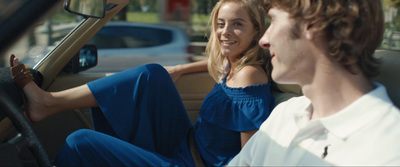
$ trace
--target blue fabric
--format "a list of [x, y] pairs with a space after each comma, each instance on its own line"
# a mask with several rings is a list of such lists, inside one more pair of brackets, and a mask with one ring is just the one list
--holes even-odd
[[221, 84], [216, 84], [214, 88], [207, 96], [203, 102], [200, 112], [200, 118], [194, 128], [195, 132], [195, 138], [199, 151], [203, 158], [207, 160], [207, 165], [212, 166], [225, 166], [241, 149], [240, 132], [244, 131], [257, 130], [266, 119], [267, 119], [275, 105], [274, 102], [274, 98], [271, 94], [270, 89], [270, 83], [266, 84], [254, 85], [243, 88], [231, 88], [226, 85], [225, 78]]
[[167, 157], [154, 152], [124, 141], [112, 136], [100, 132], [84, 129], [75, 132], [68, 136], [65, 143], [58, 156], [55, 165], [60, 167], [65, 166], [71, 167], [72, 166], [91, 166], [95, 167], [106, 166], [116, 166], [120, 167], [125, 166], [194, 166], [194, 163], [185, 163], [179, 159], [191, 161], [191, 155], [187, 153], [180, 156], [182, 157], [173, 158]]
[[187, 134], [192, 125], [174, 84], [168, 73], [162, 66], [154, 64], [150, 64], [125, 71], [91, 82], [87, 84], [99, 105], [99, 108], [93, 108], [92, 113], [93, 121], [96, 132], [80, 131], [75, 132], [68, 137], [55, 162], [57, 166], [153, 166], [183, 166], [194, 166], [186, 139]]
[[[167, 71], [160, 65], [150, 64], [125, 71], [88, 83], [89, 88], [100, 107], [91, 109], [95, 130], [80, 130], [75, 132], [68, 137], [56, 160], [56, 166], [195, 166], [187, 142], [187, 133], [192, 126], [177, 90]], [[194, 127], [195, 140], [203, 160], [207, 166], [224, 166], [241, 150], [240, 131], [254, 130], [259, 128], [262, 122], [268, 117], [273, 105], [273, 98], [269, 91], [269, 85], [257, 85], [244, 88], [230, 88], [226, 86], [225, 81], [221, 84], [216, 84], [213, 90], [208, 95], [204, 101], [200, 113], [201, 117]]]

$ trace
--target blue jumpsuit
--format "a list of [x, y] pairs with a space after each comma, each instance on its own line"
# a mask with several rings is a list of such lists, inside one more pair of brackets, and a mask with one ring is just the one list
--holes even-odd
[[92, 116], [95, 130], [82, 129], [75, 132], [68, 136], [65, 143], [59, 153], [55, 162], [56, 166], [194, 166], [187, 139], [189, 129], [194, 128], [194, 139], [205, 166], [224, 166], [241, 150], [240, 132], [258, 129], [263, 121], [268, 117], [274, 106], [274, 100], [270, 91], [270, 84], [255, 85], [244, 88], [230, 88], [225, 85], [225, 80], [220, 84], [216, 84], [214, 88], [207, 96], [203, 102], [199, 120], [193, 127], [191, 123], [178, 92], [169, 74], [162, 66], [155, 64], [148, 64], [93, 81], [87, 84], [98, 104], [99, 108], [92, 108]]

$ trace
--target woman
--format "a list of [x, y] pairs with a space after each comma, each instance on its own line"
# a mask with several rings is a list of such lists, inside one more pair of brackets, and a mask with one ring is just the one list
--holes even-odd
[[[30, 81], [25, 85], [15, 81], [23, 90], [27, 97], [29, 105], [29, 113], [31, 121], [39, 121], [50, 115], [68, 109], [92, 107], [92, 113], [95, 130], [79, 130], [73, 133], [68, 137], [55, 162], [56, 166], [143, 166], [191, 166], [198, 165], [199, 161], [207, 166], [224, 166], [236, 155], [252, 135], [257, 131], [261, 124], [269, 115], [274, 105], [274, 100], [270, 92], [268, 64], [268, 58], [257, 44], [265, 29], [263, 11], [260, 0], [222, 0], [217, 3], [212, 12], [210, 20], [212, 28], [209, 42], [206, 49], [210, 60], [164, 68], [159, 65], [151, 64], [131, 69], [94, 81], [82, 86], [59, 92], [45, 92]], [[203, 102], [200, 112], [200, 117], [196, 124], [192, 125], [173, 82], [182, 75], [207, 70], [217, 82], [214, 88], [207, 96]], [[21, 65], [17, 59], [10, 59], [16, 68]], [[12, 76], [23, 74], [17, 73]]]

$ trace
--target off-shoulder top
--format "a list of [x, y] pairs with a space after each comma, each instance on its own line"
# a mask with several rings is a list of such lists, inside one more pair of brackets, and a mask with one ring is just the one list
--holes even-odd
[[271, 94], [270, 89], [270, 83], [266, 84], [253, 85], [242, 88], [231, 88], [226, 85], [226, 77], [221, 83], [217, 83], [204, 100], [200, 112], [200, 117], [194, 127], [194, 135], [197, 146], [200, 153], [207, 166], [225, 166], [241, 149], [241, 145], [240, 132], [246, 131], [257, 130], [270, 114], [274, 106], [274, 98]]

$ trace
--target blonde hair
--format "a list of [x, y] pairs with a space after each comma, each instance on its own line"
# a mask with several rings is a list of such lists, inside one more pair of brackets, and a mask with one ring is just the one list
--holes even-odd
[[[212, 10], [208, 26], [209, 28], [211, 23], [211, 31], [208, 43], [206, 47], [206, 54], [209, 56], [208, 61], [208, 70], [213, 79], [218, 83], [221, 83], [223, 78], [228, 74], [227, 71], [231, 71], [233, 72], [238, 71], [245, 66], [250, 65], [262, 65], [269, 76], [269, 67], [268, 65], [269, 61], [268, 57], [263, 50], [258, 44], [259, 39], [260, 39], [265, 31], [265, 15], [262, 6], [262, 0], [220, 0], [215, 6]], [[217, 25], [218, 14], [219, 10], [223, 4], [228, 2], [232, 2], [237, 3], [243, 6], [246, 10], [249, 15], [257, 33], [255, 35], [253, 41], [247, 50], [241, 55], [239, 60], [236, 61], [235, 66], [234, 64], [235, 69], [229, 70], [232, 65], [225, 66], [224, 62], [227, 58], [221, 54], [221, 47], [219, 39], [216, 33]]]
[[[335, 60], [339, 62], [350, 72], [354, 74], [358, 73], [357, 66], [365, 76], [370, 78], [379, 74], [379, 67], [380, 61], [373, 56], [375, 49], [379, 47], [383, 39], [384, 27], [384, 21], [381, 3], [379, 0], [264, 0], [264, 5], [266, 12], [272, 7], [276, 7], [289, 13], [290, 17], [294, 18], [297, 26], [302, 23], [306, 23], [310, 25], [316, 25], [315, 31], [321, 32], [323, 38], [326, 42], [325, 46], [328, 54]], [[295, 36], [299, 31], [294, 30], [291, 36]]]

